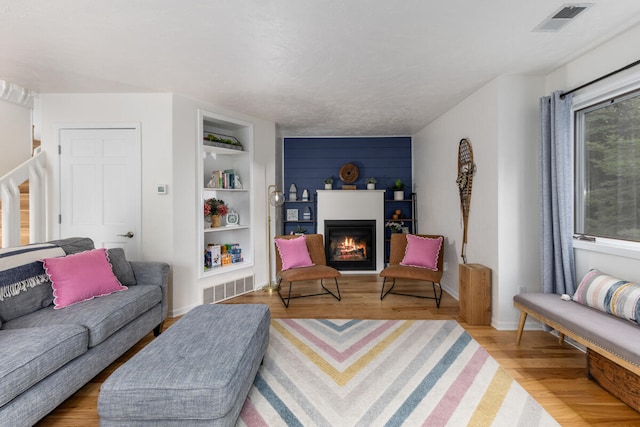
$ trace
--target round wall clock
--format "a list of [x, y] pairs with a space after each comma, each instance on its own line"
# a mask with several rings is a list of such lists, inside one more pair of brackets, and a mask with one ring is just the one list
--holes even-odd
[[343, 165], [340, 169], [339, 174], [340, 179], [345, 183], [350, 184], [354, 182], [358, 179], [359, 175], [359, 170], [357, 166], [350, 163], [348, 163]]
[[239, 223], [239, 216], [237, 212], [233, 210], [232, 210], [227, 214], [226, 219], [227, 226], [228, 225], [237, 226]]

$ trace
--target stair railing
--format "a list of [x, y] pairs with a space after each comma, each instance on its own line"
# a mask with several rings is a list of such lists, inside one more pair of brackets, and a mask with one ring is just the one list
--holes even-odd
[[34, 155], [22, 164], [7, 174], [0, 178], [0, 198], [2, 205], [1, 225], [2, 229], [2, 247], [20, 246], [20, 192], [19, 185], [26, 181], [29, 181], [29, 239], [31, 243], [44, 241], [46, 236], [46, 177], [45, 168], [46, 164], [44, 152], [39, 147], [34, 150]]

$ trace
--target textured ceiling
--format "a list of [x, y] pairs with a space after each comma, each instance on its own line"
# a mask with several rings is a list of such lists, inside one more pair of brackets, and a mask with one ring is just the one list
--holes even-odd
[[563, 5], [563, 1], [547, 0], [404, 0], [395, 2], [374, 0], [97, 0], [0, 0], [0, 78], [38, 92], [172, 92], [276, 122], [282, 135], [411, 135], [487, 82], [502, 74], [546, 74], [640, 21], [640, 0], [600, 0], [558, 33], [531, 32], [534, 27]]

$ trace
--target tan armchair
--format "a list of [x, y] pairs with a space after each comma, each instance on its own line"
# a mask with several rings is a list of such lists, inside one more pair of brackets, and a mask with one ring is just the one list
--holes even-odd
[[[302, 267], [290, 269], [282, 271], [282, 260], [277, 245], [275, 249], [276, 257], [276, 269], [278, 281], [277, 292], [286, 308], [292, 298], [297, 298], [330, 294], [339, 301], [341, 300], [339, 285], [337, 278], [341, 277], [341, 273], [337, 270], [326, 265], [325, 250], [323, 236], [319, 234], [310, 234], [306, 236], [306, 242], [311, 260], [315, 265], [308, 267]], [[320, 280], [321, 287], [325, 292], [307, 295], [291, 296], [292, 284], [298, 281], [306, 281], [309, 280]], [[337, 294], [332, 292], [324, 286], [324, 279], [334, 279], [336, 287]], [[281, 293], [281, 282], [289, 282], [289, 288], [287, 298], [284, 298]], [[300, 236], [275, 236], [279, 239], [289, 239], [298, 237]]]
[[[437, 271], [424, 268], [400, 265], [404, 257], [407, 244], [407, 234], [395, 233], [391, 235], [389, 266], [379, 273], [384, 279], [381, 291], [381, 301], [387, 294], [392, 294], [417, 297], [423, 298], [434, 299], [438, 308], [442, 297], [442, 290], [440, 283], [443, 273], [444, 243], [444, 237], [437, 235], [425, 235], [419, 234], [415, 236], [434, 238], [443, 237], [443, 242], [439, 252], [437, 263]], [[422, 295], [392, 292], [397, 279], [405, 279], [431, 282], [433, 287], [433, 296]], [[393, 279], [391, 287], [385, 293], [385, 287], [387, 278]]]

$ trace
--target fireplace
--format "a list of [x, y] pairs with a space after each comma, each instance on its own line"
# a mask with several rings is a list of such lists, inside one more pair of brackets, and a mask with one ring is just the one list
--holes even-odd
[[328, 265], [340, 270], [359, 270], [363, 271], [372, 270], [376, 270], [376, 220], [324, 220], [325, 251]]

